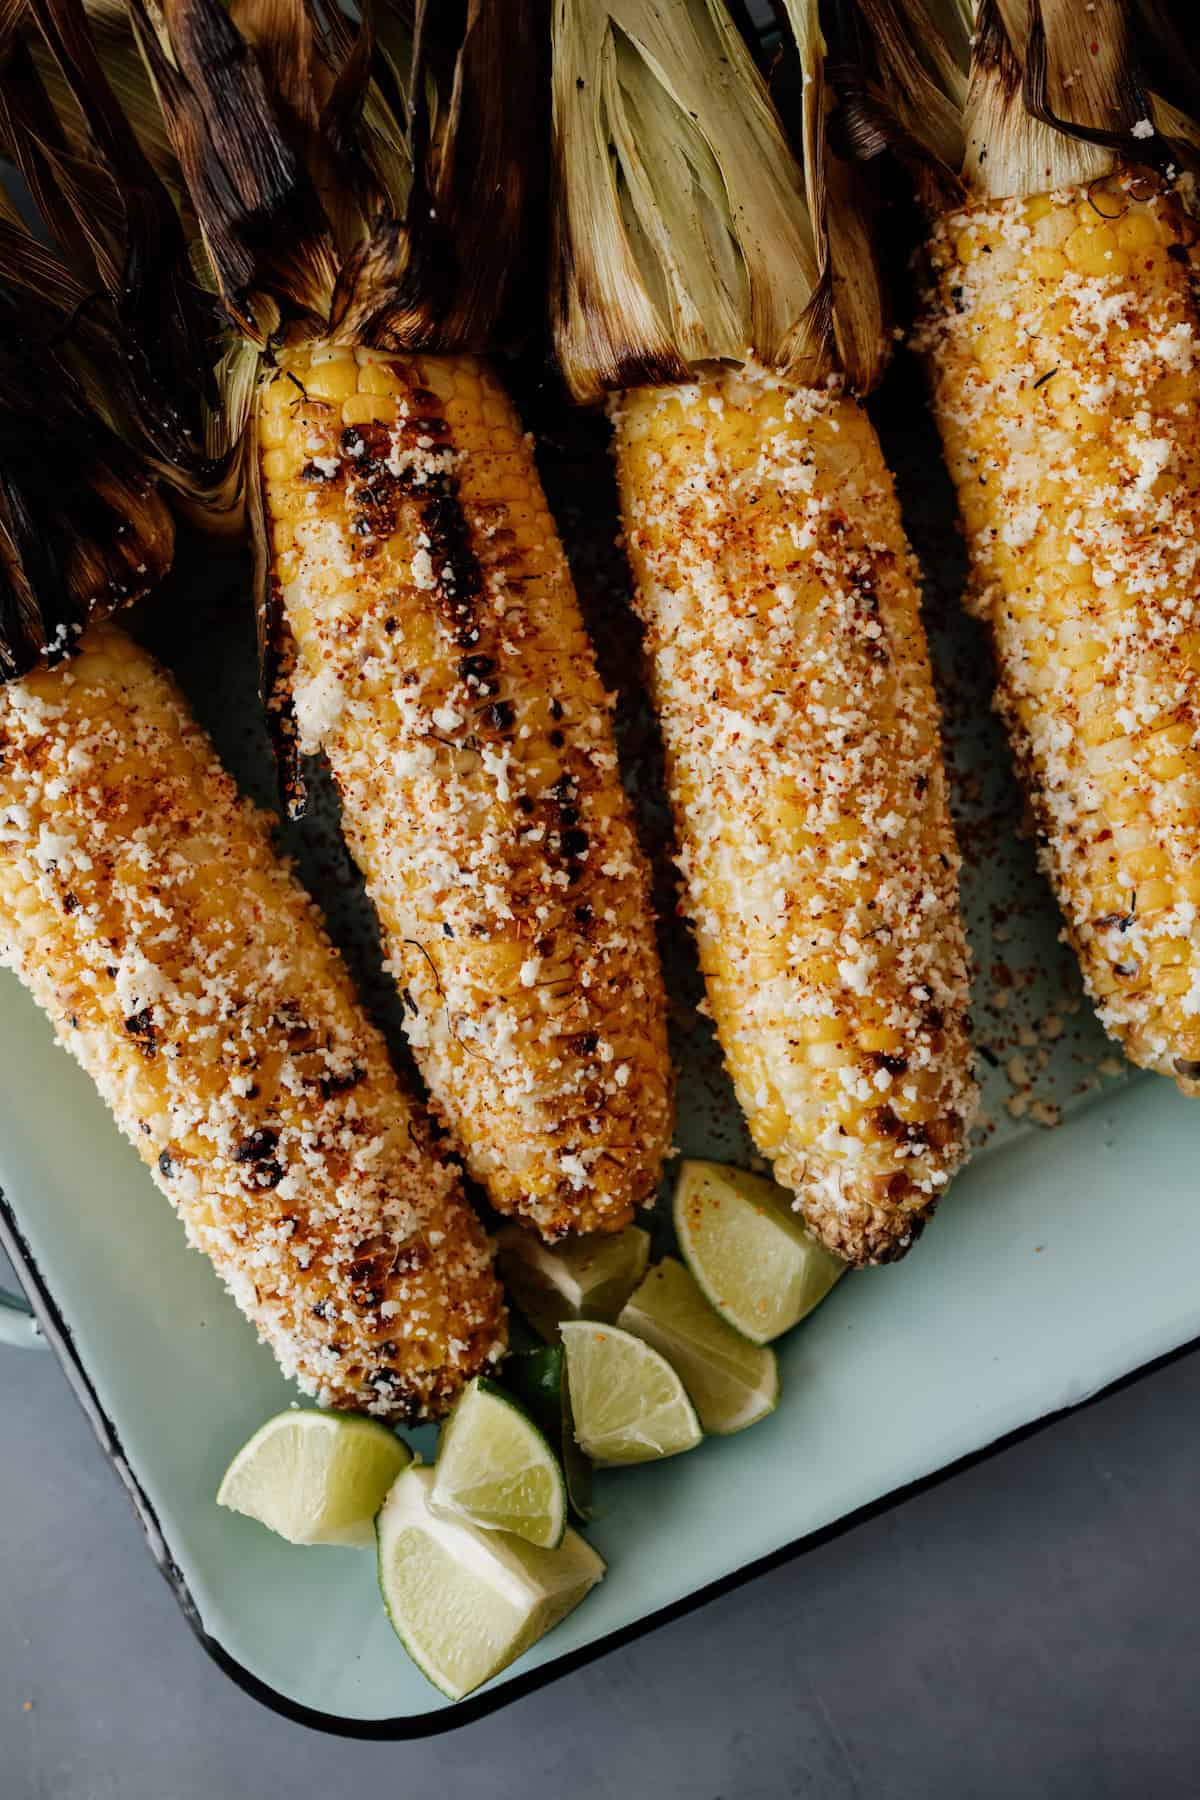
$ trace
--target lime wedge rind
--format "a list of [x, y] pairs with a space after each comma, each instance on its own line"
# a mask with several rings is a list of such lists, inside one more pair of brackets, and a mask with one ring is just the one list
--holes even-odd
[[696, 1411], [677, 1372], [656, 1348], [621, 1327], [590, 1321], [565, 1322], [562, 1327], [570, 1400], [576, 1438], [584, 1452], [597, 1463], [626, 1465], [659, 1460], [693, 1449], [704, 1437]]
[[484, 1531], [464, 1520], [437, 1515], [430, 1505], [435, 1471], [414, 1465], [397, 1480], [376, 1522], [379, 1586], [392, 1628], [416, 1666], [448, 1698], [458, 1701], [498, 1674], [567, 1616], [606, 1573], [603, 1561], [578, 1533], [568, 1531], [558, 1549], [544, 1550], [510, 1534]]
[[219, 1505], [254, 1519], [294, 1544], [369, 1547], [374, 1543], [373, 1519], [394, 1481], [412, 1459], [407, 1445], [379, 1421], [364, 1416], [295, 1408], [274, 1416], [256, 1431], [227, 1466], [216, 1496]]
[[679, 1248], [699, 1287], [723, 1320], [750, 1342], [763, 1346], [794, 1327], [824, 1299], [847, 1268], [808, 1233], [792, 1206], [793, 1196], [770, 1181], [727, 1165], [690, 1160], [681, 1165], [672, 1207]]

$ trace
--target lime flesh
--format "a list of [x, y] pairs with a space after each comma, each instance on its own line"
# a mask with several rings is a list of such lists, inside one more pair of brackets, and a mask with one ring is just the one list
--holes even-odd
[[773, 1411], [779, 1394], [778, 1366], [772, 1350], [753, 1344], [727, 1324], [708, 1301], [687, 1269], [677, 1259], [667, 1258], [652, 1268], [619, 1315], [618, 1324], [660, 1350], [681, 1377], [705, 1432], [726, 1436], [746, 1428]]
[[544, 1434], [512, 1397], [494, 1385], [478, 1377], [466, 1386], [443, 1429], [439, 1444], [431, 1504], [436, 1512], [465, 1519], [483, 1529], [507, 1531], [543, 1548], [557, 1548], [566, 1530], [567, 1497], [562, 1468]]
[[271, 1418], [247, 1442], [228, 1466], [217, 1493], [218, 1504], [255, 1519], [292, 1543], [368, 1547], [374, 1542], [373, 1519], [394, 1481], [412, 1459], [407, 1445], [379, 1422], [360, 1416], [294, 1409]]
[[703, 1435], [694, 1407], [678, 1374], [656, 1348], [625, 1329], [590, 1321], [564, 1322], [562, 1330], [575, 1435], [583, 1451], [596, 1461], [611, 1464], [630, 1464], [662, 1459], [694, 1448]]
[[514, 1303], [535, 1331], [547, 1342], [557, 1342], [561, 1321], [588, 1318], [613, 1321], [645, 1272], [649, 1251], [649, 1233], [633, 1225], [618, 1233], [584, 1236], [552, 1248], [544, 1244], [531, 1233], [516, 1227], [506, 1227], [497, 1236], [497, 1267]]
[[451, 1699], [460, 1699], [500, 1672], [571, 1612], [605, 1573], [605, 1565], [583, 1538], [569, 1529], [558, 1549], [544, 1550], [509, 1534], [483, 1530], [460, 1519], [437, 1515], [430, 1505], [436, 1471], [413, 1465], [397, 1479], [376, 1522], [379, 1584], [390, 1621], [409, 1655], [430, 1681]]
[[792, 1207], [793, 1196], [771, 1182], [731, 1166], [687, 1160], [681, 1166], [674, 1199], [674, 1220], [680, 1249], [702, 1292], [729, 1325], [756, 1344], [766, 1344], [795, 1325], [823, 1300], [847, 1267], [808, 1234]]

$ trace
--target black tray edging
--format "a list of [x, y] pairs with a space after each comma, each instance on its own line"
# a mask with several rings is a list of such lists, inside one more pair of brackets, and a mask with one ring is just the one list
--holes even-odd
[[289, 1699], [240, 1664], [206, 1628], [182, 1570], [174, 1559], [154, 1509], [125, 1454], [115, 1426], [106, 1413], [75, 1346], [73, 1335], [40, 1271], [5, 1196], [0, 1189], [0, 1241], [101, 1448], [117, 1474], [143, 1530], [151, 1553], [198, 1642], [220, 1669], [246, 1693], [273, 1712], [311, 1729], [342, 1738], [372, 1741], [410, 1741], [438, 1735], [482, 1719], [664, 1625], [680, 1620], [710, 1602], [873, 1519], [1050, 1427], [1063, 1418], [1147, 1378], [1160, 1369], [1200, 1351], [1200, 1336], [1159, 1356], [1086, 1397], [1005, 1433], [996, 1440], [880, 1497], [640, 1619], [501, 1686], [433, 1712], [390, 1719], [357, 1720], [323, 1712]]

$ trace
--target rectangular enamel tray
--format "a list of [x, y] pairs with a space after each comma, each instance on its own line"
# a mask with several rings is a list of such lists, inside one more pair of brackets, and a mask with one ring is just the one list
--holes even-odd
[[[279, 1711], [346, 1734], [406, 1737], [448, 1728], [498, 1706], [594, 1653], [801, 1547], [807, 1539], [1200, 1336], [1199, 1111], [1162, 1080], [1129, 1076], [1090, 1018], [1020, 825], [1002, 745], [988, 714], [985, 647], [955, 605], [962, 574], [947, 496], [917, 388], [896, 374], [879, 415], [930, 581], [929, 612], [946, 710], [955, 801], [968, 863], [963, 880], [977, 969], [975, 1019], [986, 1098], [978, 1151], [917, 1251], [899, 1267], [848, 1276], [819, 1311], [779, 1346], [784, 1390], [777, 1414], [740, 1438], [710, 1441], [675, 1462], [602, 1476], [592, 1536], [611, 1573], [582, 1608], [506, 1675], [458, 1707], [441, 1699], [407, 1660], [380, 1607], [370, 1555], [336, 1550], [297, 1551], [212, 1503], [228, 1457], [263, 1419], [295, 1398], [179, 1226], [91, 1088], [12, 976], [0, 978], [0, 1237], [144, 1522], [152, 1551], [197, 1633], [230, 1674]], [[255, 712], [247, 580], [241, 562], [184, 539], [174, 584], [138, 628], [176, 668], [240, 780], [269, 802], [273, 777]], [[543, 464], [611, 682], [635, 664], [610, 513], [593, 505], [609, 481], [600, 421], [567, 422], [534, 391], [528, 408], [543, 434]], [[685, 932], [670, 922], [665, 943], [681, 1076], [678, 1143], [687, 1155], [750, 1156], [706, 1024], [692, 1010], [699, 991]], [[369, 918], [322, 791], [313, 820], [284, 833], [403, 1059]], [[626, 692], [622, 726], [625, 761], [659, 873], [662, 917], [672, 921], [670, 869], [652, 731], [634, 692]], [[413, 1445], [431, 1456], [432, 1433], [414, 1432]]]

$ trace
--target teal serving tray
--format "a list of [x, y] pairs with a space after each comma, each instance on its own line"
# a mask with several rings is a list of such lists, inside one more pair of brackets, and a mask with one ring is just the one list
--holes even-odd
[[[409, 1662], [382, 1613], [369, 1553], [293, 1549], [212, 1501], [226, 1461], [262, 1420], [297, 1397], [197, 1254], [92, 1089], [13, 977], [0, 976], [0, 1238], [145, 1526], [151, 1549], [201, 1640], [230, 1674], [266, 1702], [313, 1725], [354, 1735], [406, 1737], [445, 1729], [497, 1706], [786, 1555], [887, 1499], [1200, 1337], [1199, 1110], [1160, 1079], [1131, 1077], [1090, 1019], [1020, 824], [1002, 745], [988, 715], [983, 645], [953, 603], [962, 577], [950, 514], [917, 394], [899, 379], [880, 418], [909, 503], [909, 527], [933, 577], [928, 606], [947, 713], [956, 807], [968, 861], [963, 882], [977, 970], [975, 1017], [986, 1103], [975, 1155], [916, 1251], [900, 1266], [848, 1276], [815, 1314], [779, 1346], [783, 1388], [778, 1412], [749, 1432], [660, 1465], [601, 1475], [591, 1536], [611, 1571], [584, 1606], [507, 1673], [463, 1704], [445, 1702]], [[240, 780], [269, 801], [273, 775], [256, 715], [244, 567], [185, 542], [174, 586], [138, 628], [176, 668]], [[610, 517], [575, 507], [608, 486], [601, 424], [553, 414], [545, 468], [611, 681], [634, 662]], [[666, 945], [681, 1088], [677, 1141], [685, 1155], [751, 1159], [706, 1023], [693, 1012], [699, 989], [685, 933], [672, 924]], [[392, 999], [380, 974], [372, 924], [337, 834], [332, 800], [319, 782], [313, 819], [283, 832], [403, 1060]], [[660, 876], [663, 919], [674, 917], [653, 730], [633, 693], [622, 714], [626, 766]], [[32, 1336], [13, 1308], [0, 1309], [0, 1337]], [[413, 1445], [431, 1456], [432, 1433], [414, 1432]], [[550, 403], [531, 393], [534, 422]]]

